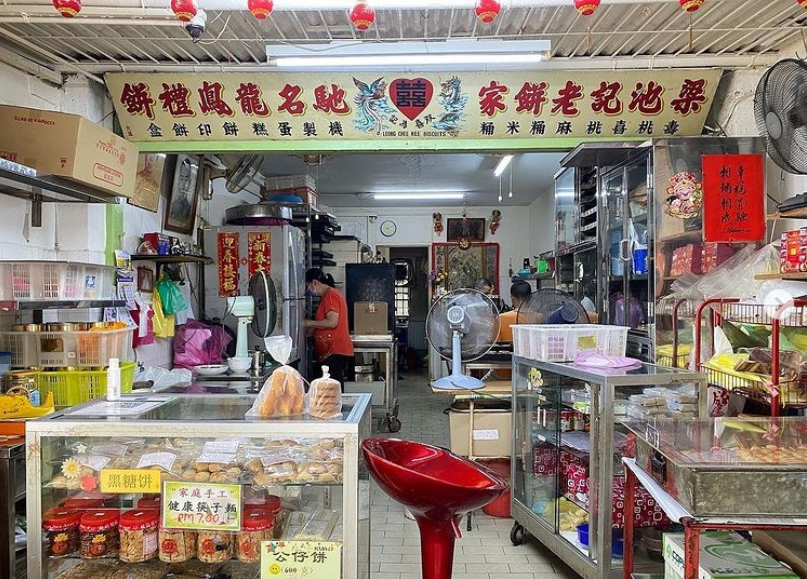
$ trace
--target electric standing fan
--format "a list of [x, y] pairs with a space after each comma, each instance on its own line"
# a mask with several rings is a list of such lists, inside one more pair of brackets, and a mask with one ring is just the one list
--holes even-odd
[[272, 335], [276, 328], [278, 315], [277, 306], [277, 298], [275, 286], [273, 281], [269, 275], [262, 271], [258, 271], [251, 277], [248, 288], [249, 294], [253, 299], [255, 304], [255, 313], [250, 326], [252, 333], [260, 339], [264, 339]]
[[785, 59], [774, 64], [762, 77], [757, 87], [755, 98], [755, 114], [757, 126], [760, 132], [767, 140], [767, 152], [777, 165], [786, 171], [796, 174], [807, 174], [807, 63], [793, 59]]
[[521, 304], [518, 310], [517, 319], [517, 324], [566, 324], [589, 323], [589, 317], [583, 306], [567, 293], [556, 289], [542, 289], [534, 292]]
[[499, 335], [500, 323], [497, 306], [490, 298], [477, 291], [469, 289], [458, 289], [442, 296], [432, 305], [427, 318], [427, 338], [430, 344], [443, 359], [451, 361], [451, 375], [436, 380], [433, 384], [435, 388], [446, 390], [471, 390], [483, 388], [484, 384], [481, 380], [462, 374], [462, 364], [475, 360], [485, 355], [495, 343]]

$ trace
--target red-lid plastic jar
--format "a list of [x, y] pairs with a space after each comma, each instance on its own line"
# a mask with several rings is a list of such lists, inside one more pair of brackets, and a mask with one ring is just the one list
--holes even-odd
[[196, 557], [197, 549], [197, 533], [194, 531], [178, 529], [166, 529], [160, 522], [159, 533], [159, 559], [164, 562], [171, 563], [178, 563], [185, 562]]
[[153, 495], [151, 496], [145, 496], [140, 499], [137, 504], [137, 509], [144, 509], [159, 510], [161, 506], [161, 495]]
[[91, 559], [117, 556], [120, 544], [119, 529], [119, 514], [117, 510], [93, 510], [82, 514], [79, 527], [81, 538], [80, 554], [82, 558]]
[[81, 514], [67, 509], [60, 508], [50, 510], [43, 515], [43, 528], [45, 532], [47, 543], [46, 548], [47, 556], [60, 557], [77, 553], [80, 546], [80, 538], [79, 527]]
[[120, 560], [127, 563], [141, 563], [155, 558], [158, 553], [158, 536], [159, 512], [152, 509], [139, 509], [127, 511], [120, 516], [120, 541], [121, 545], [119, 556]]
[[66, 500], [62, 505], [63, 508], [79, 511], [97, 510], [112, 506], [116, 498], [112, 495], [105, 495], [94, 493], [86, 493], [77, 495]]
[[236, 556], [238, 560], [247, 563], [256, 563], [260, 561], [260, 545], [262, 541], [272, 539], [272, 530], [274, 526], [274, 513], [266, 509], [249, 509], [244, 514], [242, 525], [242, 529], [238, 534], [236, 538]]

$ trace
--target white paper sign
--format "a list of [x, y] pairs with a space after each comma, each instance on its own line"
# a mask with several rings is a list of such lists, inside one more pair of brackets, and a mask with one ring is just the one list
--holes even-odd
[[228, 465], [235, 462], [236, 455], [232, 453], [205, 452], [195, 461], [197, 462]]
[[499, 441], [499, 430], [473, 430], [473, 440], [482, 440]]
[[144, 454], [140, 459], [137, 466], [137, 469], [141, 469], [155, 466], [167, 471], [170, 471], [176, 459], [176, 455], [165, 452], [159, 452], [155, 453]]
[[239, 446], [239, 441], [236, 439], [225, 439], [223, 440], [219, 440], [206, 442], [203, 451], [205, 453], [211, 452], [209, 453], [233, 454], [237, 453]]
[[112, 444], [97, 445], [90, 448], [90, 454], [99, 455], [116, 456], [121, 457], [126, 455], [128, 449], [126, 445], [112, 443]]
[[76, 457], [82, 466], [86, 466], [92, 469], [97, 472], [104, 468], [112, 460], [105, 456], [80, 456]]

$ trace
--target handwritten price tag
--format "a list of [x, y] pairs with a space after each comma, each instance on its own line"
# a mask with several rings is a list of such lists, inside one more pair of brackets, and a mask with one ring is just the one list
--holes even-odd
[[181, 482], [171, 481], [164, 484], [161, 504], [163, 527], [173, 529], [209, 530], [218, 531], [239, 531], [241, 526], [242, 506], [240, 485]]
[[341, 576], [341, 558], [342, 542], [310, 541], [267, 541], [261, 543], [261, 579], [330, 579]]

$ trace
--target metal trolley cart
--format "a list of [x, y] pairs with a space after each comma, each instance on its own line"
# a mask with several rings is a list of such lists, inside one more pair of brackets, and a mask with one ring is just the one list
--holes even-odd
[[345, 393], [372, 393], [372, 416], [374, 420], [380, 420], [384, 422], [388, 431], [394, 433], [400, 431], [401, 423], [398, 417], [399, 408], [397, 391], [398, 353], [398, 341], [394, 335], [353, 335], [353, 340], [356, 362], [356, 376], [355, 381], [345, 383]]

